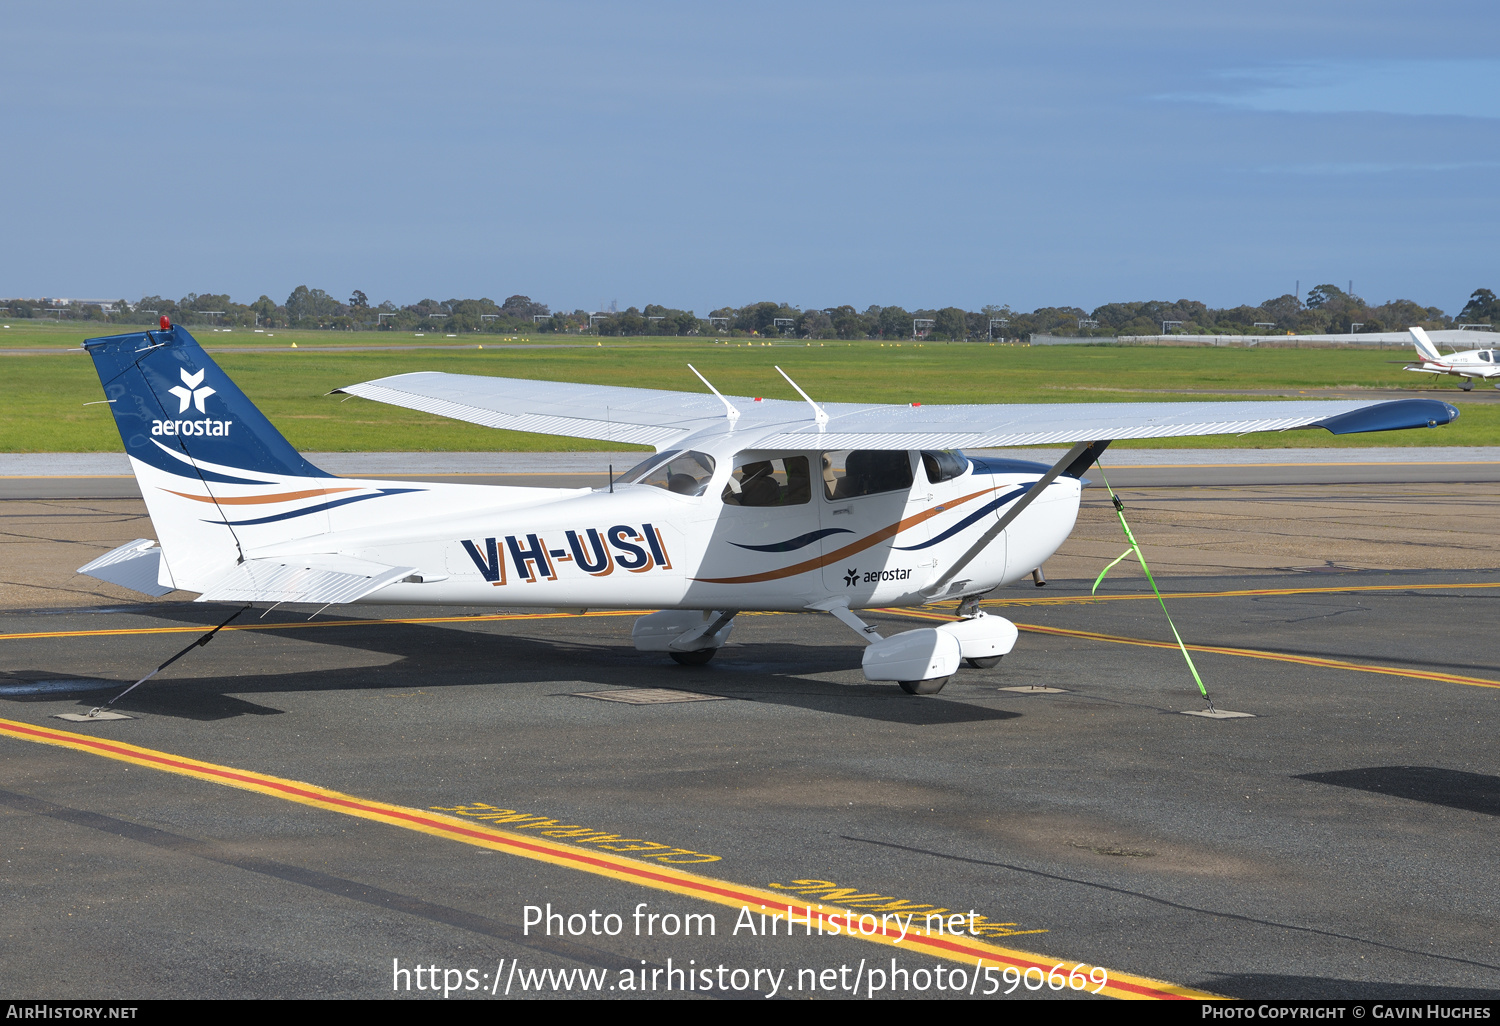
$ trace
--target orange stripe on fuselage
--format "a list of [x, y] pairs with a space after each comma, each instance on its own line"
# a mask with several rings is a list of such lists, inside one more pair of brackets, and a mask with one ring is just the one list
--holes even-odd
[[334, 488], [314, 489], [261, 496], [225, 497], [201, 496], [164, 489], [160, 489], [174, 495], [200, 502], [224, 505], [254, 505], [290, 501], [316, 496], [359, 490], [358, 486], [346, 488]]
[[944, 503], [881, 529], [866, 537], [827, 554], [781, 569], [734, 577], [706, 579], [697, 577], [692, 580], [704, 583], [733, 584], [745, 584], [781, 579], [814, 570], [868, 548], [928, 519], [943, 511], [998, 490], [997, 485]]

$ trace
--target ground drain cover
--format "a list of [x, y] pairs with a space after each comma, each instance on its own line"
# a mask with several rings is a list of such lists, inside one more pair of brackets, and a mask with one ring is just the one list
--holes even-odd
[[723, 700], [723, 696], [718, 696], [667, 689], [619, 689], [606, 691], [575, 693], [575, 697], [584, 697], [608, 701], [644, 705], [702, 701], [711, 700]]
[[1067, 693], [1067, 689], [1052, 688], [1052, 687], [1015, 686], [1000, 688], [997, 690], [1022, 694], [1052, 694]]

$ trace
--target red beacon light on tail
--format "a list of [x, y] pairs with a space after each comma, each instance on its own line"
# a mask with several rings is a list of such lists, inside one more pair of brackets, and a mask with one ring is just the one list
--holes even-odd
[[172, 326], [169, 317], [163, 314], [160, 318], [160, 328], [162, 331], [166, 331], [170, 330]]

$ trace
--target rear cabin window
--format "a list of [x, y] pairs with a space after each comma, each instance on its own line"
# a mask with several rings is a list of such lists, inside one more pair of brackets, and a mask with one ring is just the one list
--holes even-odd
[[711, 455], [696, 451], [666, 451], [639, 464], [622, 477], [623, 482], [647, 485], [686, 495], [703, 495], [714, 472], [715, 460]]
[[812, 493], [809, 459], [805, 456], [789, 456], [767, 460], [750, 460], [735, 468], [722, 494], [722, 501], [727, 505], [754, 507], [766, 507], [800, 505], [809, 502]]
[[897, 491], [909, 490], [914, 480], [910, 457], [907, 451], [873, 450], [843, 450], [824, 453], [822, 457], [822, 472], [825, 496], [832, 500]]
[[969, 461], [960, 450], [921, 451], [921, 458], [929, 483], [938, 483], [954, 479], [964, 474], [969, 466]]

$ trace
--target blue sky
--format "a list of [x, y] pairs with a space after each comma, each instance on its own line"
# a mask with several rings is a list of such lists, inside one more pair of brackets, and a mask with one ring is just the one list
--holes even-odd
[[1493, 3], [862, 3], [234, 4], [8, 4], [3, 28], [0, 295], [102, 296], [227, 292], [245, 302], [264, 292], [281, 301], [298, 284], [395, 301], [520, 293], [562, 309], [657, 302], [697, 310], [769, 299], [807, 305], [1035, 306], [1186, 297], [1227, 306], [1334, 281], [1377, 303], [1401, 296], [1456, 312], [1475, 287], [1500, 288], [1500, 59], [1493, 49], [1500, 11]]

